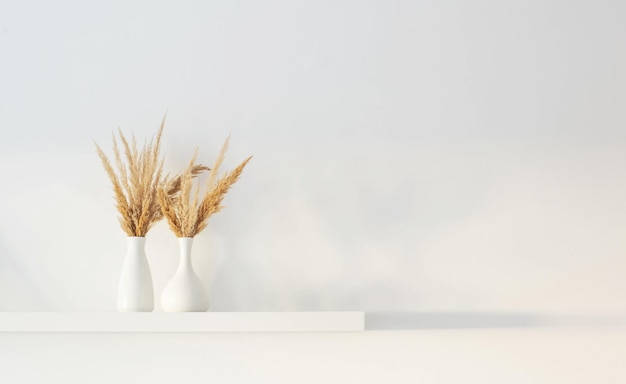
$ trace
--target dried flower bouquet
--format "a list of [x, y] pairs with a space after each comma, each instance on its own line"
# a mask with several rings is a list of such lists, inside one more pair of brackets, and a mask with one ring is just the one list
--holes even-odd
[[154, 224], [162, 219], [163, 215], [157, 200], [157, 190], [163, 181], [163, 158], [160, 153], [161, 140], [165, 119], [164, 117], [155, 138], [144, 144], [142, 148], [138, 148], [134, 135], [130, 143], [122, 132], [118, 129], [118, 135], [123, 147], [124, 160], [121, 153], [116, 136], [113, 133], [113, 147], [116, 171], [100, 146], [96, 145], [97, 152], [108, 175], [113, 187], [117, 210], [120, 214], [119, 221], [124, 232], [131, 237], [144, 237]]
[[193, 156], [187, 168], [178, 176], [167, 180], [157, 188], [156, 196], [162, 212], [174, 234], [180, 238], [192, 238], [206, 228], [210, 216], [218, 212], [223, 208], [222, 201], [232, 185], [239, 179], [244, 168], [252, 157], [246, 159], [233, 170], [218, 178], [218, 173], [224, 159], [229, 143], [229, 138], [227, 138], [210, 172], [206, 185], [202, 194], [200, 185], [193, 183], [195, 176], [206, 168], [195, 164], [197, 153]]

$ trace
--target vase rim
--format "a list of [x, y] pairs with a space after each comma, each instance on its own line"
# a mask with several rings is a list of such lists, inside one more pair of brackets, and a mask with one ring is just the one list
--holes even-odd
[[135, 238], [139, 239], [143, 239], [146, 237], [144, 236], [128, 236], [126, 237], [131, 239]]

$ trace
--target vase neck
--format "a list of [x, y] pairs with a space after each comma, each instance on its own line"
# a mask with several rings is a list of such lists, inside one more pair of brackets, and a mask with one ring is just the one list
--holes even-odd
[[130, 254], [135, 254], [140, 255], [144, 253], [145, 247], [145, 237], [127, 237], [127, 249]]
[[191, 257], [191, 253], [193, 241], [193, 238], [189, 238], [185, 237], [186, 238], [179, 238], [180, 256], [179, 269], [186, 269], [190, 268], [193, 269]]

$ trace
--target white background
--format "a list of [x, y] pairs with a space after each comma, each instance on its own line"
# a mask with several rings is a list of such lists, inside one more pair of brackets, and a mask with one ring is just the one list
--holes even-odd
[[[164, 146], [168, 171], [177, 172], [199, 146], [201, 162], [211, 163], [225, 136], [233, 134], [225, 167], [231, 168], [250, 154], [255, 157], [226, 199], [226, 210], [215, 216], [194, 245], [195, 264], [211, 293], [213, 311], [301, 310], [361, 310], [388, 313], [512, 313], [606, 315], [626, 312], [626, 113], [625, 3], [620, 1], [210, 1], [105, 1], [0, 1], [0, 311], [114, 311], [117, 282], [125, 251], [124, 235], [118, 227], [110, 185], [94, 151], [94, 141], [109, 150], [112, 132], [119, 127], [143, 140], [153, 135], [167, 110]], [[377, 332], [349, 338], [330, 334], [319, 341], [303, 336], [204, 336], [189, 344], [185, 336], [136, 336], [136, 344], [122, 335], [99, 341], [103, 349], [93, 355], [81, 355], [83, 373], [101, 366], [87, 363], [104, 360], [128, 374], [130, 353], [114, 359], [117, 347], [132, 348], [156, 365], [164, 355], [151, 344], [162, 342], [174, 351], [204, 351], [226, 370], [265, 364], [262, 378], [296, 380], [298, 370], [310, 371], [330, 361], [326, 351], [344, 348], [352, 361], [336, 367], [337, 378], [381, 381], [371, 370], [413, 383], [409, 360], [434, 359], [435, 370], [467, 364], [468, 381], [480, 368], [468, 356], [498, 369], [503, 379], [546, 360], [551, 363], [520, 382], [587, 382], [579, 367], [586, 361], [590, 377], [605, 372], [605, 382], [625, 382], [626, 371], [608, 363], [624, 352], [625, 332], [594, 327], [576, 331], [559, 329], [459, 330]], [[45, 361], [58, 341], [65, 345], [50, 367], [76, 356], [82, 338], [4, 336], [3, 354], [14, 350], [8, 375], [20, 376], [20, 362]], [[157, 297], [177, 265], [177, 243], [163, 222], [148, 235], [147, 249]], [[254, 345], [237, 360], [227, 360], [213, 343]], [[423, 382], [445, 382], [456, 375], [428, 376], [422, 368]], [[499, 342], [521, 355], [491, 353]], [[280, 373], [276, 360], [290, 362], [288, 373]], [[550, 359], [532, 358], [531, 350], [542, 350]], [[189, 378], [204, 379], [208, 373], [198, 368]], [[288, 352], [293, 348], [309, 351], [308, 357]], [[309, 380], [330, 380], [333, 376], [308, 376]], [[574, 356], [573, 345], [587, 348]], [[565, 364], [580, 374], [568, 376]], [[184, 366], [181, 357], [169, 367]], [[155, 372], [152, 382], [167, 378]]]

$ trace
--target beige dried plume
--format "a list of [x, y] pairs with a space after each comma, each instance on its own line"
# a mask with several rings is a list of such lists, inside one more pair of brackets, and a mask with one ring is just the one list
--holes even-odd
[[122, 157], [115, 134], [113, 134], [113, 147], [116, 171], [101, 148], [96, 143], [96, 148], [99, 156], [112, 184], [117, 208], [120, 215], [119, 221], [124, 232], [129, 236], [144, 237], [153, 225], [164, 217], [157, 200], [157, 191], [163, 180], [162, 172], [163, 166], [163, 158], [160, 154], [161, 139], [165, 120], [164, 116], [155, 138], [144, 144], [139, 150], [133, 134], [131, 143], [118, 128], [118, 135], [123, 147], [124, 159]]
[[198, 171], [199, 166], [195, 164], [197, 153], [193, 156], [187, 168], [175, 178], [168, 180], [158, 188], [157, 196], [160, 207], [171, 229], [177, 237], [193, 237], [206, 228], [210, 216], [218, 212], [223, 208], [221, 204], [230, 187], [238, 180], [244, 168], [252, 157], [246, 159], [234, 169], [218, 179], [218, 173], [229, 145], [229, 138], [227, 138], [210, 172], [202, 198], [200, 198], [201, 193], [199, 185], [193, 185], [193, 180]]

